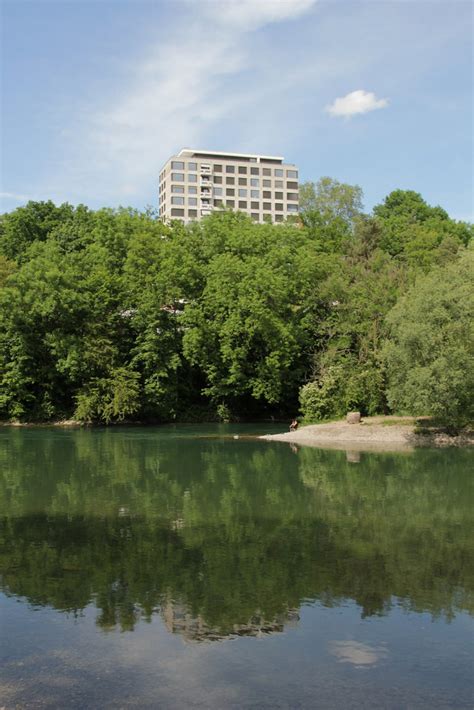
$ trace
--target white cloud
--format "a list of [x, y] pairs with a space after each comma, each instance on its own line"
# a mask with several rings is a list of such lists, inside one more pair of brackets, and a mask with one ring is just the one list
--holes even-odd
[[350, 116], [358, 114], [363, 114], [377, 109], [381, 109], [387, 107], [389, 103], [387, 98], [377, 99], [374, 93], [361, 90], [356, 90], [343, 97], [336, 98], [334, 102], [326, 107], [327, 112], [334, 116]]
[[250, 30], [254, 30], [267, 24], [297, 17], [303, 14], [313, 6], [316, 0], [222, 0], [218, 3], [212, 1], [208, 4], [212, 9], [213, 17], [218, 20], [235, 28]]

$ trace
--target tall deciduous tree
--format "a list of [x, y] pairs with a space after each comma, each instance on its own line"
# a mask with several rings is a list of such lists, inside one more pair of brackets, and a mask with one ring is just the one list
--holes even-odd
[[362, 203], [363, 191], [359, 186], [342, 183], [329, 177], [322, 177], [316, 183], [310, 182], [303, 183], [300, 187], [300, 209], [303, 216], [315, 212], [319, 213], [326, 224], [335, 219], [340, 219], [348, 225], [352, 226], [357, 216], [361, 214], [363, 207]]
[[431, 414], [448, 424], [464, 424], [474, 418], [474, 293], [472, 287], [472, 278], [474, 271], [474, 252], [466, 251], [459, 260], [452, 263], [446, 268], [433, 270], [429, 275], [420, 278], [399, 301], [388, 316], [389, 338], [385, 344], [384, 353], [388, 377], [388, 401], [393, 410], [416, 415]]
[[385, 251], [406, 261], [416, 268], [428, 269], [435, 264], [449, 259], [451, 255], [455, 255], [459, 247], [468, 245], [473, 235], [473, 225], [450, 219], [447, 213], [439, 206], [433, 207], [427, 204], [420, 194], [413, 191], [395, 190], [386, 197], [383, 203], [374, 207], [373, 214], [382, 232], [380, 244]]

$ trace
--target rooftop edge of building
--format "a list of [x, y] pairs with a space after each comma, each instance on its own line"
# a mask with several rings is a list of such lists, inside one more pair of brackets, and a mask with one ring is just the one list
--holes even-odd
[[206, 157], [220, 159], [236, 160], [243, 159], [253, 160], [257, 162], [261, 160], [267, 160], [283, 162], [285, 157], [281, 156], [276, 156], [247, 153], [234, 152], [218, 151], [199, 149], [183, 148], [177, 155], [176, 157]]

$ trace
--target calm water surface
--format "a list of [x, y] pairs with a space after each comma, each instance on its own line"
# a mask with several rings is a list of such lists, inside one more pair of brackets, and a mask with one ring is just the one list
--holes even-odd
[[0, 437], [0, 708], [17, 708], [471, 708], [473, 704], [474, 492], [471, 451], [463, 450], [425, 450], [404, 454], [361, 454], [303, 448], [242, 438], [246, 433], [271, 431], [271, 427], [204, 427], [118, 428], [107, 430], [2, 429]]

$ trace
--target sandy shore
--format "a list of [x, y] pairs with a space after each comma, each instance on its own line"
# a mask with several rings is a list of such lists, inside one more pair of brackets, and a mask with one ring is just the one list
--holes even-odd
[[259, 437], [266, 440], [278, 441], [324, 448], [348, 449], [356, 451], [387, 450], [393, 451], [410, 450], [418, 446], [468, 446], [474, 444], [472, 433], [454, 437], [438, 431], [434, 431], [427, 434], [415, 434], [416, 419], [412, 417], [378, 416], [365, 418], [358, 424], [349, 424], [344, 420], [301, 427], [297, 431]]

